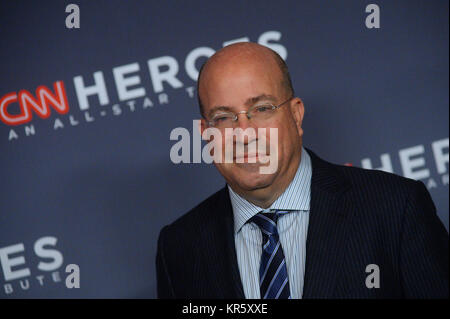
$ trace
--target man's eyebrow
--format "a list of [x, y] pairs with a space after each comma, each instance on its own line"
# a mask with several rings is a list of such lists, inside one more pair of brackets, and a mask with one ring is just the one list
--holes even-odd
[[222, 111], [227, 112], [231, 111], [231, 108], [226, 106], [215, 106], [217, 107], [213, 107], [208, 113], [208, 117], [210, 117], [215, 113], [218, 111]]
[[278, 100], [273, 95], [267, 94], [263, 94], [247, 99], [247, 101], [245, 103], [245, 105], [249, 106], [253, 105], [258, 102], [262, 100], [269, 100], [273, 102], [275, 102]]
[[[267, 94], [260, 94], [260, 95], [253, 97], [250, 98], [246, 100], [245, 105], [250, 106], [251, 106], [258, 102], [262, 100], [267, 100], [275, 102], [278, 100], [273, 95]], [[208, 117], [210, 117], [215, 113], [218, 111], [233, 112], [232, 107], [226, 106], [214, 106], [208, 113]]]

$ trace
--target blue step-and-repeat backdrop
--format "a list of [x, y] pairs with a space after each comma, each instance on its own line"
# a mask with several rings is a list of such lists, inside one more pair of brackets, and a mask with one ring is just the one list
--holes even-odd
[[[305, 102], [304, 145], [331, 162], [387, 171], [423, 181], [431, 193], [439, 215], [447, 229], [449, 224], [448, 168], [449, 154], [449, 2], [445, 0], [425, 1], [354, 1], [121, 1], [117, 0], [29, 1], [5, 0], [0, 6], [0, 298], [156, 298], [155, 257], [159, 230], [224, 185], [224, 181], [212, 165], [204, 163], [172, 163], [169, 151], [177, 141], [170, 139], [171, 132], [178, 127], [187, 128], [193, 139], [193, 120], [200, 118], [195, 94], [198, 69], [208, 56], [233, 41], [253, 41], [267, 46], [278, 52], [288, 63], [296, 93]], [[75, 282], [74, 273], [80, 274], [80, 288], [67, 288]]]

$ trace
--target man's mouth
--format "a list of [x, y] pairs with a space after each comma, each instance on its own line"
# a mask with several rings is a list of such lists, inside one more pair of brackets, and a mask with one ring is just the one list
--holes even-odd
[[267, 154], [251, 153], [245, 153], [241, 155], [237, 155], [233, 157], [233, 161], [235, 162], [242, 163], [258, 163], [260, 159], [264, 158], [268, 156]]
[[243, 154], [242, 154], [234, 156], [234, 159], [246, 159], [256, 157], [258, 157], [258, 154], [256, 153], [245, 153]]

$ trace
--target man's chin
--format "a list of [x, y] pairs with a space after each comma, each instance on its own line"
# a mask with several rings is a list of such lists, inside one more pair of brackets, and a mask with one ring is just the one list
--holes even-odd
[[261, 169], [268, 164], [254, 163], [233, 163], [231, 164], [226, 164], [216, 165], [219, 171], [231, 185], [235, 185], [243, 190], [248, 191], [259, 189], [267, 187], [271, 185], [275, 177], [276, 173], [270, 174], [261, 174]]
[[249, 163], [245, 162], [247, 163], [234, 163], [235, 168], [244, 173], [253, 174], [259, 174], [260, 172], [260, 167], [264, 166], [260, 163]]
[[[251, 191], [265, 188], [271, 185], [274, 177], [273, 174], [262, 174], [259, 172], [259, 168], [262, 165], [250, 164], [244, 164], [246, 165], [245, 169], [240, 170], [238, 176], [235, 171], [235, 175], [233, 179], [235, 184], [243, 190], [247, 191]], [[256, 167], [247, 167], [247, 165], [252, 165]]]

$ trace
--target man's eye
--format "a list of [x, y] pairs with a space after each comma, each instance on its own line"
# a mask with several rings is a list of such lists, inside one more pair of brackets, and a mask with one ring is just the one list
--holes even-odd
[[269, 111], [273, 108], [272, 107], [271, 105], [262, 105], [255, 108], [255, 110], [256, 112], [261, 113]]
[[227, 120], [230, 119], [230, 116], [225, 114], [221, 115], [219, 115], [221, 114], [217, 115], [214, 117], [213, 118], [214, 121], [218, 122], [222, 122]]

